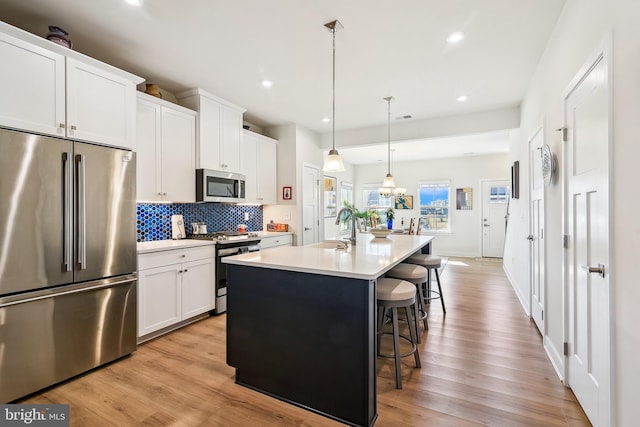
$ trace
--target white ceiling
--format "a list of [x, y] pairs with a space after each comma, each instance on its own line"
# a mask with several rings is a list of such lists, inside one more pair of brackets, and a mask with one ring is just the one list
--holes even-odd
[[[323, 24], [338, 18], [345, 27], [336, 34], [336, 131], [387, 125], [387, 105], [383, 97], [393, 95], [392, 118], [409, 115], [418, 120], [519, 106], [565, 0], [400, 0], [396, 1], [344, 0], [303, 1], [299, 0], [192, 0], [186, 1], [148, 0], [138, 9], [120, 0], [1, 0], [0, 19], [43, 37], [49, 24], [67, 29], [76, 50], [139, 75], [171, 92], [200, 87], [247, 109], [245, 119], [259, 126], [296, 123], [319, 133], [331, 132], [331, 123], [321, 122], [322, 117], [331, 117], [332, 36]], [[464, 31], [467, 37], [457, 45], [448, 45], [444, 39], [454, 31]], [[265, 78], [275, 82], [268, 90], [259, 83]], [[456, 98], [463, 94], [470, 98], [464, 103], [457, 102]]]

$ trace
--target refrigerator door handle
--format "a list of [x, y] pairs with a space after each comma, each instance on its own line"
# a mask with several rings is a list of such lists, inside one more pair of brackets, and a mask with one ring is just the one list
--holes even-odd
[[22, 295], [16, 295], [0, 298], [0, 310], [10, 306], [32, 302], [58, 296], [74, 294], [82, 292], [92, 291], [107, 288], [113, 288], [137, 282], [137, 275], [131, 274], [115, 278], [103, 279], [79, 285], [70, 285], [59, 288], [41, 290], [29, 293], [26, 297]]
[[75, 156], [77, 168], [77, 229], [78, 227], [77, 244], [78, 251], [77, 254], [77, 262], [80, 270], [86, 270], [86, 193], [85, 155], [79, 154]]
[[63, 271], [67, 272], [72, 271], [72, 266], [71, 255], [73, 250], [72, 243], [72, 231], [71, 227], [72, 205], [72, 168], [71, 163], [72, 153], [66, 152], [62, 152], [63, 176], [63, 257]]

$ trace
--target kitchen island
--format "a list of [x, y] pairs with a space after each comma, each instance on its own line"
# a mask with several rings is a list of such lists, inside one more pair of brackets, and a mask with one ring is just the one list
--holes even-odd
[[356, 245], [344, 249], [344, 243], [326, 242], [305, 246], [288, 246], [223, 258], [228, 265], [227, 363], [236, 368], [237, 383], [350, 425], [359, 426], [372, 426], [377, 416], [376, 401], [376, 279], [418, 250], [426, 251], [433, 236], [391, 235], [385, 238], [376, 238], [367, 234], [359, 234]]

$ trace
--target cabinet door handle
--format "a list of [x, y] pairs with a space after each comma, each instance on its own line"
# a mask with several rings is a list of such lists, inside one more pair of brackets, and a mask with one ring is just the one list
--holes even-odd
[[185, 272], [185, 273], [189, 271], [186, 269], [182, 271]]
[[75, 125], [71, 125], [70, 129], [73, 131], [77, 130], [77, 127]]
[[59, 123], [59, 128], [63, 129], [67, 128], [66, 127], [64, 123]]
[[182, 258], [186, 258], [186, 254], [182, 254], [181, 256]]

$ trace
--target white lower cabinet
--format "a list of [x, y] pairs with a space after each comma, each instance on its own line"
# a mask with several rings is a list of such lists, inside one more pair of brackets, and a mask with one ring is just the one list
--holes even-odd
[[141, 337], [178, 323], [213, 309], [215, 305], [214, 285], [215, 275], [215, 253], [213, 245], [192, 248], [174, 249], [143, 254], [139, 254], [138, 299], [138, 336]]
[[279, 246], [292, 245], [292, 234], [283, 234], [283, 235], [264, 237], [261, 238], [260, 245], [261, 250], [264, 250], [270, 248]]

